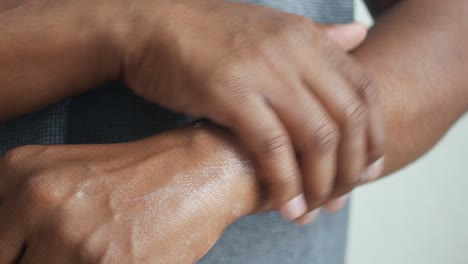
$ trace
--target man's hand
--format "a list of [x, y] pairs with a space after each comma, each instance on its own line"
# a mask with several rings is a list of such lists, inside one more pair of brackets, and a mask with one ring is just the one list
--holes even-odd
[[25, 264], [39, 264], [62, 263], [74, 264], [131, 263], [194, 263], [211, 248], [228, 225], [243, 215], [256, 211], [261, 195], [249, 162], [243, 162], [244, 157], [229, 140], [193, 129], [173, 132], [133, 143], [108, 145], [54, 146], [26, 146], [13, 150], [0, 159], [0, 255], [0, 264], [20, 263]]
[[116, 22], [116, 46], [121, 49], [123, 75], [130, 86], [140, 95], [151, 101], [173, 110], [200, 117], [206, 117], [233, 130], [256, 158], [262, 175], [284, 216], [292, 220], [319, 206], [334, 193], [344, 194], [348, 192], [365, 178], [381, 171], [384, 142], [384, 131], [377, 88], [371, 79], [351, 57], [330, 39], [322, 27], [306, 18], [251, 4], [212, 0], [198, 1], [126, 1], [122, 14], [115, 16], [129, 23]]
[[[373, 85], [352, 59], [345, 55], [345, 51], [355, 47], [365, 38], [364, 28], [358, 29], [360, 37], [350, 37], [349, 31], [326, 28], [301, 17], [250, 4], [230, 3], [223, 1], [122, 1], [110, 0], [88, 1], [32, 1], [12, 0], [0, 5], [0, 64], [4, 66], [0, 72], [0, 114], [0, 122], [38, 109], [97, 86], [105, 81], [118, 80], [123, 75], [136, 91], [152, 101], [189, 114], [208, 117], [234, 129], [255, 154], [278, 207], [295, 197], [296, 206], [283, 207], [283, 213], [293, 220], [307, 209], [300, 193], [305, 192], [310, 211], [321, 204], [335, 188], [342, 195], [352, 189], [362, 177], [365, 166], [379, 157], [382, 150], [382, 126], [379, 115], [378, 103]], [[342, 40], [337, 46], [333, 41], [338, 37]]]

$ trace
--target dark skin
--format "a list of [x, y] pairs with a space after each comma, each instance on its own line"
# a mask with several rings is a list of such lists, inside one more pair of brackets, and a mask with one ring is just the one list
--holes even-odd
[[[371, 172], [378, 173], [382, 166], [382, 161], [377, 163], [378, 170], [370, 170], [381, 156], [385, 145], [382, 113], [376, 86], [360, 65], [329, 39], [321, 26], [306, 18], [251, 4], [212, 0], [171, 2], [140, 0], [136, 1], [107, 0], [82, 2], [41, 0], [29, 2], [4, 14], [2, 24], [8, 37], [0, 44], [10, 55], [3, 58], [3, 64], [8, 66], [1, 74], [8, 90], [0, 97], [5, 108], [3, 118], [45, 105], [55, 100], [79, 93], [107, 80], [125, 80], [131, 89], [146, 99], [175, 111], [198, 117], [204, 117], [230, 128], [255, 157], [264, 179], [276, 199], [276, 206], [287, 219], [294, 220], [323, 203], [333, 190], [335, 178], [341, 193], [347, 193]], [[18, 102], [11, 98], [19, 98], [26, 89], [40, 96], [29, 96]], [[32, 80], [37, 90], [30, 90]]]
[[[210, 192], [221, 194], [223, 204], [211, 203], [203, 204], [210, 209], [235, 205], [239, 209], [233, 218], [232, 212], [209, 210], [210, 214], [220, 217], [213, 224], [215, 232], [195, 248], [209, 248], [228, 224], [241, 216], [272, 208], [273, 200], [266, 195], [256, 178], [253, 163], [249, 162], [250, 156], [240, 149], [227, 132], [209, 128], [187, 128], [140, 142], [128, 143], [122, 147], [129, 153], [137, 152], [145, 146], [152, 150], [162, 149], [174, 151], [153, 152], [149, 151], [139, 155], [149, 155], [156, 164], [137, 161], [148, 160], [137, 155], [132, 162], [116, 154], [121, 145], [59, 146], [17, 149], [2, 159], [2, 163], [9, 168], [4, 179], [19, 179], [0, 182], [0, 191], [7, 197], [2, 205], [0, 215], [9, 215], [0, 227], [0, 263], [11, 263], [25, 243], [31, 249], [26, 252], [24, 263], [52, 263], [56, 260], [74, 259], [78, 263], [97, 263], [96, 258], [107, 264], [116, 258], [111, 252], [122, 252], [128, 254], [116, 257], [140, 263], [145, 263], [162, 256], [160, 252], [154, 252], [152, 245], [164, 245], [165, 241], [154, 241], [148, 245], [137, 245], [140, 250], [131, 253], [127, 250], [109, 251], [109, 247], [92, 246], [86, 241], [96, 241], [97, 245], [105, 245], [110, 238], [121, 242], [112, 246], [119, 249], [126, 249], [126, 233], [111, 232], [129, 224], [116, 219], [106, 222], [79, 221], [72, 225], [83, 227], [70, 235], [68, 231], [71, 215], [63, 215], [59, 212], [69, 211], [82, 213], [83, 208], [94, 208], [92, 186], [100, 186], [100, 190], [113, 190], [113, 186], [98, 182], [99, 174], [89, 178], [93, 181], [83, 203], [69, 198], [79, 197], [70, 186], [78, 186], [97, 170], [91, 170], [86, 173], [76, 172], [62, 165], [72, 166], [76, 163], [87, 164], [87, 168], [105, 168], [122, 163], [121, 170], [114, 170], [117, 183], [125, 173], [125, 168], [139, 167], [141, 172], [129, 186], [131, 190], [115, 193], [109, 192], [109, 196], [121, 201], [120, 195], [127, 197], [142, 197], [160, 189], [164, 182], [159, 182], [148, 170], [181, 156], [188, 155], [184, 160], [194, 160], [186, 166], [187, 181], [206, 188]], [[468, 19], [465, 15], [468, 8], [468, 2], [461, 0], [453, 1], [448, 5], [442, 1], [430, 0], [406, 0], [385, 12], [379, 12], [377, 7], [373, 13], [380, 15], [366, 42], [354, 52], [353, 56], [378, 83], [383, 99], [387, 147], [385, 151], [386, 162], [384, 174], [400, 169], [428, 151], [468, 109], [468, 76], [466, 72], [468, 61], [468, 51], [464, 48], [468, 42]], [[202, 170], [214, 160], [222, 165], [213, 168], [209, 175], [224, 175], [220, 185], [206, 184], [206, 178], [194, 172]], [[187, 251], [187, 258], [179, 263], [195, 262], [204, 252]], [[59, 182], [55, 180], [57, 170], [69, 171], [73, 174], [62, 178], [74, 180]], [[181, 225], [190, 226], [190, 219], [169, 215], [170, 221], [175, 221]], [[146, 210], [154, 207], [154, 202], [140, 200], [140, 206]], [[109, 226], [108, 231], [96, 232], [90, 222], [99, 226]], [[225, 167], [241, 168], [225, 178]], [[44, 255], [44, 252], [55, 252], [58, 247], [64, 256]], [[31, 199], [40, 202], [36, 205], [27, 202], [29, 193], [35, 194]], [[167, 170], [162, 179], [181, 172]], [[23, 166], [31, 157], [37, 162], [29, 167]], [[56, 190], [53, 197], [43, 196], [50, 189]], [[88, 156], [91, 151], [104, 160], [98, 160]], [[9, 210], [23, 212], [27, 215], [8, 214]], [[75, 250], [85, 253], [80, 261]], [[120, 206], [118, 212], [126, 213], [126, 206]], [[141, 216], [129, 213], [136, 221]], [[203, 215], [197, 215], [192, 219], [204, 219]], [[154, 219], [147, 217], [143, 219], [160, 223]], [[206, 154], [206, 144], [212, 149]], [[96, 211], [90, 210], [90, 215], [96, 216]], [[178, 206], [181, 211], [188, 207]], [[64, 159], [73, 162], [64, 164]], [[168, 238], [171, 245], [176, 243]], [[180, 193], [188, 193], [183, 188]], [[201, 214], [203, 210], [194, 210]], [[132, 228], [144, 228], [137, 225]], [[51, 235], [44, 237], [44, 232]], [[341, 194], [334, 193], [330, 197]], [[35, 210], [27, 210], [32, 206]]]

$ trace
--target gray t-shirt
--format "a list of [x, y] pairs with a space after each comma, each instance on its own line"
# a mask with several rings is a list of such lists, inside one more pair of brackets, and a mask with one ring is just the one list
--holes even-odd
[[[191, 122], [191, 118], [169, 112], [142, 100], [133, 94], [121, 84], [115, 83], [100, 88], [57, 104], [41, 111], [17, 119], [6, 124], [0, 125], [0, 155], [13, 147], [29, 144], [66, 144], [109, 143], [137, 140]], [[316, 222], [304, 227], [297, 227], [285, 221], [276, 213], [267, 213], [243, 218], [229, 227], [215, 246], [199, 263], [204, 264], [229, 263], [262, 264], [344, 264], [347, 228], [348, 208], [335, 215], [322, 214]], [[353, 0], [253, 0], [246, 1], [270, 6], [284, 11], [303, 15], [320, 22], [341, 23], [353, 21]]]

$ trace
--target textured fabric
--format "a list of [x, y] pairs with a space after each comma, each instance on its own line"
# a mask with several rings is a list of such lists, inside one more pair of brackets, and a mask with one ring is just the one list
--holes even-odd
[[30, 144], [65, 144], [68, 102], [63, 102], [43, 110], [14, 120], [8, 123], [0, 125], [0, 155], [15, 147]]
[[[121, 84], [112, 84], [71, 99], [30, 115], [15, 120], [0, 126], [0, 154], [14, 147], [29, 144], [112, 143], [139, 139], [191, 122], [190, 118], [168, 112], [141, 99], [134, 95]], [[314, 224], [303, 227], [297, 227], [281, 219], [277, 213], [268, 213], [246, 217], [231, 225], [211, 251], [199, 262], [202, 264], [229, 263], [276, 264], [343, 264], [346, 241], [348, 208], [335, 215], [322, 214]], [[342, 23], [351, 21], [353, 17], [353, 0], [253, 0], [247, 1], [273, 7], [288, 12], [304, 15], [320, 22]]]

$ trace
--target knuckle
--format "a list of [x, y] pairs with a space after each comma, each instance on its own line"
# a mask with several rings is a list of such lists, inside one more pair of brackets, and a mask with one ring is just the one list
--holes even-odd
[[14, 167], [19, 161], [23, 155], [23, 152], [20, 147], [17, 148], [13, 149], [4, 154], [2, 158], [2, 162], [6, 165], [10, 167]]
[[309, 204], [312, 205], [319, 205], [328, 199], [332, 194], [334, 190], [332, 186], [323, 186], [319, 188], [315, 188], [307, 194], [307, 199]]
[[362, 128], [364, 128], [367, 122], [367, 111], [366, 109], [361, 102], [360, 102], [356, 100], [355, 101], [351, 103], [345, 108], [344, 113], [344, 129], [348, 130], [349, 131], [362, 131]]
[[42, 146], [34, 145], [26, 145], [24, 146], [20, 146], [8, 151], [2, 158], [2, 162], [5, 164], [9, 167], [15, 167], [19, 165], [27, 158], [32, 156], [42, 150], [43, 148]]
[[314, 135], [314, 142], [313, 146], [321, 153], [328, 153], [332, 151], [338, 147], [340, 140], [341, 135], [338, 127], [330, 122], [326, 122], [326, 123], [319, 127], [316, 131]]
[[23, 184], [22, 189], [22, 193], [24, 197], [25, 197], [29, 204], [38, 205], [42, 207], [49, 208], [53, 208], [60, 204], [61, 200], [61, 196], [59, 192], [56, 187], [57, 185], [51, 176], [50, 172], [45, 171], [30, 178], [26, 180]]
[[273, 156], [278, 154], [288, 146], [289, 142], [288, 136], [284, 133], [278, 132], [276, 133], [272, 133], [264, 139], [261, 145], [261, 154], [263, 154], [269, 156]]
[[224, 87], [234, 88], [236, 87], [243, 86], [244, 80], [247, 73], [244, 70], [243, 64], [246, 64], [244, 59], [240, 58], [230, 62], [229, 62], [222, 68], [221, 68], [217, 74], [217, 81], [218, 85], [222, 85]]
[[379, 99], [379, 90], [376, 83], [374, 81], [368, 74], [361, 74], [357, 81], [355, 85], [359, 94], [365, 98], [370, 102], [373, 102]]
[[361, 180], [360, 173], [354, 173], [354, 175], [343, 177], [338, 180], [336, 188], [340, 195], [345, 194], [350, 192], [361, 183]]
[[215, 87], [214, 96], [218, 99], [222, 99], [226, 100], [231, 104], [245, 104], [250, 98], [253, 93], [251, 89], [252, 86], [248, 83], [253, 79], [248, 77], [250, 73], [246, 72], [246, 68], [249, 68], [249, 66], [243, 66], [241, 62], [233, 62], [217, 72], [214, 76], [213, 87]]
[[252, 100], [252, 94], [249, 90], [244, 87], [240, 86], [231, 89], [230, 88], [227, 94], [226, 99], [229, 100], [232, 105], [238, 105], [244, 106], [249, 104], [250, 100]]
[[284, 193], [284, 192], [288, 193], [293, 191], [297, 189], [298, 183], [294, 173], [289, 173], [291, 174], [286, 174], [286, 176], [282, 177], [278, 183], [278, 184], [277, 188], [279, 193]]
[[305, 16], [297, 15], [292, 15], [292, 19], [295, 23], [297, 25], [302, 28], [309, 29], [315, 29], [314, 24], [310, 19]]
[[291, 15], [284, 17], [276, 17], [274, 20], [273, 28], [271, 31], [273, 38], [277, 40], [277, 38], [285, 40], [289, 42], [298, 42], [302, 43], [306, 36], [309, 28], [311, 24], [310, 20], [303, 16]]
[[79, 251], [80, 259], [86, 261], [86, 263], [107, 263], [103, 261], [106, 251], [102, 252], [102, 251], [98, 249], [99, 247], [98, 243], [95, 242], [96, 238], [92, 237], [87, 239], [83, 242], [80, 242], [80, 249]]
[[[58, 241], [61, 244], [67, 247], [72, 248], [76, 248], [80, 254], [76, 256], [81, 260], [90, 260], [89, 257], [93, 255], [84, 256], [81, 251], [83, 247], [83, 239], [86, 235], [78, 228], [76, 228], [78, 223], [73, 219], [67, 218], [62, 215], [56, 220], [53, 232], [54, 239]], [[90, 251], [89, 254], [94, 253], [94, 251]]]

